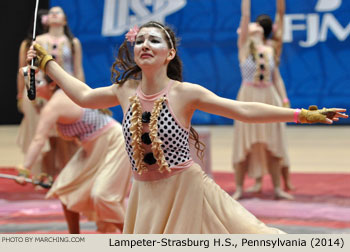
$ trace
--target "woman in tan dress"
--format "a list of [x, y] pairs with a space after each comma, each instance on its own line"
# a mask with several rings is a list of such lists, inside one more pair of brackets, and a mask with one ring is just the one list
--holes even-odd
[[[19, 112], [23, 114], [22, 120], [20, 124], [16, 142], [20, 149], [25, 154], [35, 133], [36, 127], [39, 117], [39, 113], [42, 106], [46, 103], [43, 99], [39, 97], [34, 101], [29, 100], [27, 94], [26, 81], [28, 84], [28, 78], [24, 76], [24, 72], [22, 72], [27, 70], [22, 68], [27, 66], [26, 58], [26, 54], [32, 42], [32, 38], [33, 28], [31, 28], [28, 33], [26, 39], [22, 41], [19, 51], [19, 57], [18, 62], [19, 70], [17, 74], [17, 105]], [[38, 10], [38, 21], [36, 27], [36, 33], [41, 34], [48, 31], [47, 30], [46, 22], [48, 10], [44, 9]], [[45, 160], [41, 160], [50, 149], [48, 141], [46, 145], [43, 149], [43, 155], [41, 155], [35, 165], [33, 166], [32, 173], [36, 175], [43, 171], [47, 171], [47, 167], [45, 167]]]
[[[240, 25], [238, 32], [239, 36], [238, 42], [239, 54], [239, 59], [242, 77], [242, 84], [236, 100], [250, 102], [259, 102], [279, 106], [289, 107], [289, 104], [284, 85], [278, 69], [278, 65], [282, 47], [282, 36], [283, 18], [285, 7], [284, 0], [277, 0], [276, 28], [273, 38], [269, 39], [270, 34], [273, 29], [272, 20], [266, 15], [260, 15], [254, 23], [250, 23], [250, 0], [242, 0], [242, 15]], [[261, 190], [262, 184], [262, 177], [268, 172], [270, 172], [274, 186], [275, 198], [293, 199], [293, 196], [282, 190], [280, 183], [280, 178], [283, 171], [286, 186], [290, 189], [289, 172], [289, 160], [287, 152], [285, 134], [285, 123], [257, 124], [252, 124], [236, 121], [234, 127], [233, 164], [235, 172], [236, 191], [233, 195], [233, 199], [240, 199], [243, 193], [243, 184], [246, 171], [251, 178], [256, 178], [256, 184], [247, 191], [257, 192]]]
[[[59, 198], [62, 204], [70, 233], [80, 233], [79, 218], [80, 212], [90, 220], [95, 221], [99, 232], [115, 232], [117, 227], [122, 232], [125, 212], [125, 198], [129, 188], [131, 177], [131, 172], [129, 160], [125, 151], [121, 125], [110, 116], [106, 114], [107, 110], [86, 109], [82, 108], [70, 100], [62, 90], [56, 88], [56, 84], [47, 78], [44, 82], [41, 71], [37, 74], [37, 79], [43, 81], [43, 83], [37, 86], [38, 94], [47, 99], [47, 103], [41, 112], [35, 135], [30, 145], [24, 161], [24, 169], [30, 170], [40, 154], [52, 128], [56, 127], [61, 137], [67, 140], [73, 140], [79, 143], [80, 147], [59, 174], [46, 196], [47, 198], [54, 197]], [[23, 183], [23, 178], [18, 180]]]
[[[36, 41], [44, 47], [49, 52], [53, 55], [57, 63], [61, 66], [69, 73], [82, 81], [85, 81], [82, 63], [82, 50], [80, 42], [71, 32], [68, 25], [66, 15], [61, 7], [56, 6], [51, 8], [46, 14], [39, 15], [38, 23], [42, 25], [44, 29], [38, 29], [46, 32], [39, 32]], [[43, 152], [42, 158], [38, 158], [37, 167], [33, 168], [33, 173], [44, 172], [52, 176], [57, 175], [76, 151], [78, 147], [75, 143], [64, 140], [59, 137], [54, 127], [51, 132]], [[17, 142], [25, 154], [34, 134], [38, 120], [40, 111], [47, 101], [38, 95], [35, 101], [30, 101], [26, 96], [23, 74], [20, 72], [18, 76], [18, 92], [22, 94], [19, 100], [24, 113], [24, 117], [19, 128], [19, 133], [17, 138]], [[26, 53], [32, 41], [25, 40], [21, 45], [20, 50], [20, 67], [25, 65]]]
[[[207, 177], [198, 164], [194, 163], [189, 153], [189, 138], [194, 137], [198, 143], [198, 137], [191, 128], [191, 119], [195, 109], [251, 123], [288, 122], [298, 121], [306, 123], [317, 122], [331, 123], [339, 117], [348, 117], [340, 112], [346, 109], [314, 110], [298, 110], [278, 107], [261, 103], [240, 102], [219, 97], [205, 88], [199, 85], [182, 81], [182, 65], [176, 49], [176, 37], [171, 29], [158, 22], [150, 21], [139, 28], [135, 27], [126, 36], [127, 40], [120, 47], [118, 57], [114, 65], [115, 80], [117, 84], [94, 89], [66, 73], [43, 48], [35, 44], [29, 52], [27, 59], [29, 61], [36, 56], [41, 69], [54, 79], [73, 101], [83, 107], [102, 108], [121, 105], [124, 113], [123, 130], [126, 146], [133, 172], [134, 179], [128, 204], [123, 233], [283, 233], [283, 231], [267, 226], [256, 218], [216, 184], [212, 179]], [[132, 48], [129, 43], [135, 43]]]

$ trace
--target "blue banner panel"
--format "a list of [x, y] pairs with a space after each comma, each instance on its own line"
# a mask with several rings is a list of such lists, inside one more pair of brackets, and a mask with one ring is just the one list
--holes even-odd
[[[87, 83], [92, 87], [111, 85], [110, 70], [119, 46], [123, 41], [125, 33], [135, 24], [139, 25], [151, 20], [164, 22], [173, 27], [180, 39], [179, 53], [184, 63], [184, 80], [202, 85], [220, 96], [235, 99], [241, 83], [241, 79], [237, 55], [237, 35], [236, 31], [239, 25], [241, 0], [90, 0], [51, 0], [51, 6], [61, 6], [67, 14], [70, 27], [75, 35], [80, 39], [83, 47], [83, 62]], [[320, 107], [341, 107], [350, 108], [350, 66], [349, 62], [350, 54], [350, 0], [286, 0], [286, 14], [284, 18], [284, 43], [280, 69], [292, 107], [307, 107], [311, 104], [316, 104]], [[276, 9], [275, 0], [252, 0], [252, 21], [260, 14], [264, 13], [274, 17]], [[194, 116], [192, 124], [231, 124], [233, 120], [197, 111]], [[113, 108], [116, 119], [121, 120], [122, 116], [121, 108]], [[343, 120], [339, 123], [350, 124], [350, 120]]]

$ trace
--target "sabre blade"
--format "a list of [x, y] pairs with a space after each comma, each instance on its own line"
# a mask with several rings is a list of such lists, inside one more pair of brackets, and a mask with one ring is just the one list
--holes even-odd
[[[18, 176], [7, 174], [0, 174], [0, 178], [3, 178], [16, 180], [18, 177]], [[32, 179], [28, 178], [24, 178], [25, 181], [29, 183], [32, 183], [33, 181]]]
[[[34, 184], [35, 185], [39, 185], [44, 188], [48, 189], [51, 188], [52, 184], [50, 183], [46, 183], [39, 181], [33, 181], [32, 179], [28, 178], [24, 178], [25, 182]], [[15, 180], [19, 177], [18, 176], [7, 174], [0, 174], [0, 178], [10, 179]]]
[[[35, 70], [31, 69], [30, 70], [30, 87], [27, 91], [27, 95], [30, 100], [34, 100], [36, 96], [35, 78]], [[33, 35], [33, 41], [37, 40], [36, 39], [36, 32], [37, 14], [38, 10], [39, 0], [36, 0], [35, 12], [34, 17]], [[34, 64], [34, 59], [32, 59], [31, 61], [31, 65], [33, 68]]]

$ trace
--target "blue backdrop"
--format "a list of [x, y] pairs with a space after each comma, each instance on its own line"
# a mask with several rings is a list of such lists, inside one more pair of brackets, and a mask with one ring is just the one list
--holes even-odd
[[[83, 64], [87, 82], [91, 87], [105, 86], [111, 84], [110, 71], [117, 49], [123, 40], [126, 31], [136, 23], [141, 24], [150, 20], [165, 22], [173, 27], [180, 39], [179, 53], [184, 63], [184, 80], [199, 84], [224, 97], [235, 99], [241, 82], [237, 56], [237, 36], [236, 31], [239, 25], [241, 0], [96, 0], [51, 0], [51, 6], [61, 6], [67, 14], [70, 26], [75, 36], [79, 38], [83, 47]], [[330, 107], [350, 107], [350, 66], [349, 62], [350, 56], [350, 1], [346, 0], [286, 0], [286, 5], [284, 44], [281, 65], [281, 72], [292, 107], [306, 107], [311, 104]], [[265, 13], [275, 17], [275, 0], [252, 0], [252, 20], [259, 14]], [[193, 124], [231, 124], [232, 120], [197, 111], [193, 119]], [[122, 117], [121, 108], [112, 108], [116, 118], [120, 121]], [[348, 119], [340, 123], [350, 123]]]

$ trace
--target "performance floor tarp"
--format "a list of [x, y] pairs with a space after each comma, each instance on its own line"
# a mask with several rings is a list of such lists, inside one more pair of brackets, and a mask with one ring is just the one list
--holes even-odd
[[[289, 233], [350, 233], [350, 174], [338, 174], [292, 173], [291, 179], [295, 189], [290, 192], [296, 199], [292, 201], [286, 200], [274, 200], [271, 179], [267, 175], [263, 181], [263, 188], [262, 193], [245, 193], [240, 203], [260, 219], [269, 225], [277, 227]], [[0, 178], [0, 233], [68, 233], [60, 202], [54, 199], [44, 200], [46, 189], [37, 190], [31, 185], [22, 186], [17, 184], [12, 180]], [[233, 193], [235, 189], [233, 173], [213, 172], [213, 178], [229, 194]], [[95, 224], [81, 217], [81, 233], [97, 233]], [[1, 173], [15, 174], [15, 169], [10, 168], [0, 168]], [[245, 182], [245, 187], [249, 187], [255, 182], [251, 179], [247, 178]]]

